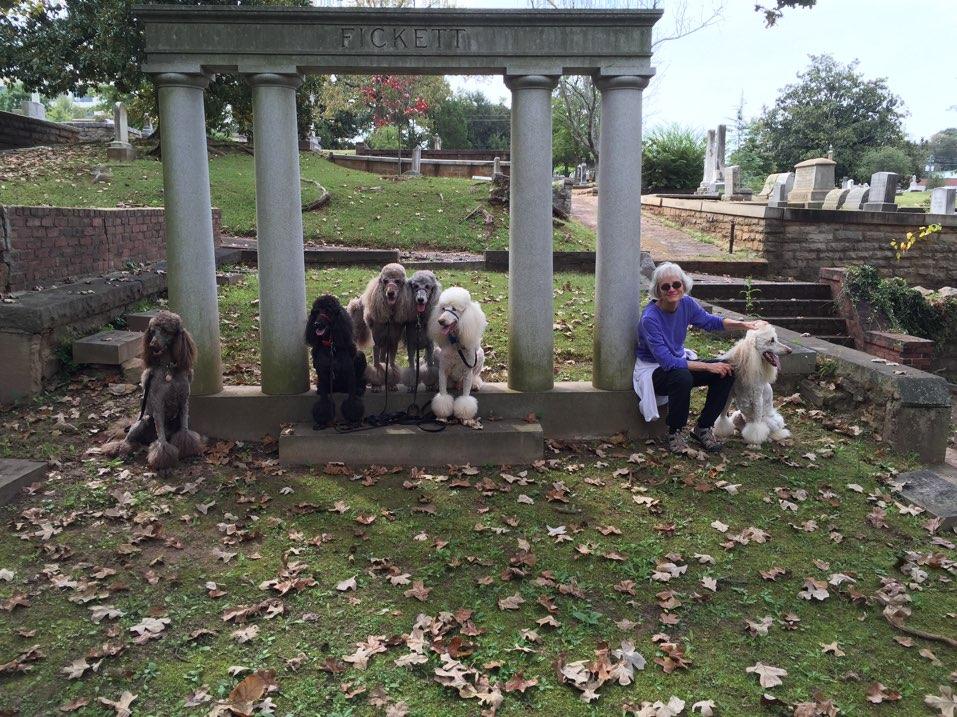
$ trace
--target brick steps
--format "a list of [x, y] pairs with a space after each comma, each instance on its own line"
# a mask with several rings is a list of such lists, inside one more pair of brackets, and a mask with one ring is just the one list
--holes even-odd
[[749, 302], [741, 299], [720, 300], [720, 305], [724, 307], [742, 314], [770, 319], [781, 316], [812, 317], [830, 317], [834, 315], [835, 309], [833, 301], [829, 299], [760, 299]]
[[798, 299], [803, 300], [811, 299], [822, 300], [831, 300], [830, 288], [823, 284], [808, 282], [752, 283], [750, 289], [743, 283], [716, 283], [696, 282], [693, 287], [692, 296], [701, 300], [724, 304], [722, 300], [746, 300], [750, 290], [752, 301], [777, 299], [782, 300]]
[[809, 333], [816, 336], [833, 335], [847, 335], [847, 324], [845, 319], [834, 317], [809, 317], [785, 316], [773, 318], [773, 323], [799, 333]]
[[324, 465], [330, 462], [342, 462], [350, 466], [381, 464], [405, 466], [445, 466], [450, 464], [495, 465], [529, 464], [542, 458], [544, 445], [542, 428], [539, 423], [503, 420], [485, 423], [482, 431], [452, 424], [438, 433], [426, 432], [415, 426], [397, 425], [344, 433], [329, 429], [314, 431], [311, 423], [299, 423], [279, 438], [279, 459], [285, 465]]

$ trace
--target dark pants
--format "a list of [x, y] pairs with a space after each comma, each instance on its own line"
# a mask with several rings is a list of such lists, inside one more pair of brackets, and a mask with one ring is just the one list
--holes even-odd
[[651, 375], [656, 395], [665, 395], [669, 398], [666, 423], [672, 433], [684, 428], [688, 421], [691, 389], [697, 386], [705, 385], [709, 387], [705, 404], [697, 422], [699, 428], [711, 428], [727, 403], [734, 381], [734, 375], [724, 376], [704, 371], [693, 371], [686, 369], [675, 369], [668, 371], [658, 367]]

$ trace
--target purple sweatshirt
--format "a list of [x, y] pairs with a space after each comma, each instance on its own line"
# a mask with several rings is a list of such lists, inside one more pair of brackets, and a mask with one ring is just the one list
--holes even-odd
[[648, 304], [642, 313], [637, 326], [637, 355], [642, 361], [657, 362], [664, 371], [687, 368], [687, 362], [684, 356], [684, 343], [689, 325], [709, 331], [717, 331], [723, 329], [723, 319], [706, 312], [691, 296], [683, 296], [675, 312], [671, 313], [661, 310], [655, 301]]

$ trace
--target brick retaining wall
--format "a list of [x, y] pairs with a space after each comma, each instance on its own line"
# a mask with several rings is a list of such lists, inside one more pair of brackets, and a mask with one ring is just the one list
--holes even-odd
[[[123, 269], [130, 262], [135, 263], [159, 261], [165, 258], [165, 233], [164, 210], [159, 208], [113, 209], [93, 209], [50, 207], [0, 206], [0, 293], [31, 289], [35, 286], [55, 283], [69, 277], [97, 274]], [[220, 210], [213, 208], [214, 239], [218, 245], [220, 222]]]
[[[510, 149], [496, 150], [479, 149], [475, 150], [445, 149], [440, 150], [432, 149], [422, 149], [421, 153], [422, 159], [436, 159], [466, 161], [481, 161], [492, 162], [497, 155], [503, 163], [510, 160]], [[367, 147], [356, 147], [356, 156], [378, 156], [397, 157], [398, 149], [374, 149]], [[403, 160], [411, 158], [411, 150], [402, 149]]]
[[[914, 213], [849, 212], [841, 211], [775, 208], [754, 204], [688, 199], [663, 198], [649, 195], [642, 198], [642, 208], [681, 225], [711, 234], [727, 245], [734, 222], [735, 248], [748, 248], [767, 259], [771, 274], [813, 281], [822, 267], [870, 264], [886, 276], [900, 276], [912, 284], [933, 288], [957, 284], [957, 217]], [[930, 223], [943, 224], [942, 232], [919, 242], [898, 262], [890, 241], [904, 239], [907, 232]]]
[[73, 144], [79, 142], [80, 132], [76, 128], [66, 125], [3, 111], [0, 111], [0, 150], [56, 144]]
[[[492, 176], [493, 162], [481, 160], [440, 160], [423, 158], [420, 164], [421, 175], [425, 176], [463, 178], [468, 179], [475, 175]], [[384, 175], [397, 175], [398, 163], [397, 157], [360, 155], [349, 155], [330, 153], [327, 158], [335, 164], [352, 169]], [[411, 158], [403, 155], [402, 162], [402, 173], [410, 171], [412, 165]], [[510, 171], [510, 165], [503, 161], [501, 167], [503, 174], [508, 175]]]

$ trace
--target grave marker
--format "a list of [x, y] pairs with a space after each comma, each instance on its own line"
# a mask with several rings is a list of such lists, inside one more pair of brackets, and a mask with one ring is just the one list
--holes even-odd
[[930, 214], [937, 214], [954, 215], [957, 211], [955, 208], [955, 199], [957, 199], [957, 187], [940, 187], [932, 190], [931, 195]]
[[129, 132], [127, 114], [125, 106], [121, 101], [114, 104], [114, 141], [108, 146], [107, 153], [108, 159], [115, 161], [131, 161], [136, 158], [135, 150], [129, 142]]
[[45, 477], [46, 467], [45, 463], [21, 459], [3, 458], [0, 462], [0, 505], [4, 505], [13, 501], [21, 490], [28, 485], [41, 480]]
[[836, 188], [828, 192], [821, 208], [825, 210], [836, 210], [841, 209], [850, 191], [849, 189], [843, 188]]
[[864, 205], [868, 200], [870, 191], [869, 186], [865, 185], [856, 186], [851, 189], [845, 199], [841, 209], [847, 211], [861, 211]]
[[897, 207], [895, 199], [899, 175], [893, 172], [877, 172], [871, 176], [869, 201], [863, 207], [864, 211], [897, 212]]
[[788, 196], [788, 204], [795, 207], [814, 208], [821, 208], [826, 195], [835, 185], [835, 173], [836, 161], [824, 158], [814, 158], [795, 165], [795, 178], [793, 188]]

